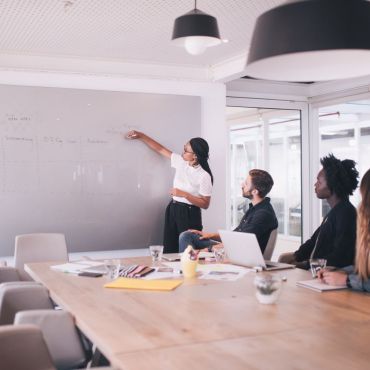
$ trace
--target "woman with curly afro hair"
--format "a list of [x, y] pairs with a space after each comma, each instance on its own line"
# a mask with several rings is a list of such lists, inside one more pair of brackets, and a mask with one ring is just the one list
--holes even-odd
[[349, 159], [341, 160], [337, 159], [332, 153], [321, 159], [322, 168], [318, 174], [315, 189], [316, 196], [320, 199], [326, 199], [330, 207], [330, 210], [323, 220], [320, 226], [308, 240], [294, 253], [287, 253], [280, 256], [279, 261], [293, 264], [300, 268], [309, 269], [309, 260], [313, 258], [318, 258], [327, 259], [327, 266], [344, 267], [353, 264], [355, 252], [356, 234], [356, 208], [349, 202], [349, 197], [357, 187], [358, 183], [358, 172], [355, 167], [355, 162]]

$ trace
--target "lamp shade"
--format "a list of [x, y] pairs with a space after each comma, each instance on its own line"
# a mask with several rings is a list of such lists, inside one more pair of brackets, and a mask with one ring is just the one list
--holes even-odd
[[264, 13], [258, 18], [253, 35], [247, 63], [247, 74], [252, 77], [272, 80], [289, 81], [320, 81], [347, 78], [370, 74], [370, 2], [365, 0], [301, 0], [283, 4]]
[[189, 53], [195, 55], [200, 54], [205, 51], [206, 48], [217, 45], [221, 43], [218, 26], [216, 18], [197, 9], [194, 9], [189, 12], [177, 18], [176, 18], [173, 31], [172, 39], [175, 44], [179, 46], [183, 46]]

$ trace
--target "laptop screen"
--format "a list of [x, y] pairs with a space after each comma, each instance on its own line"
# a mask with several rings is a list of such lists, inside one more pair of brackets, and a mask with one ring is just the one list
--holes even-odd
[[230, 262], [236, 264], [244, 266], [252, 267], [259, 266], [266, 269], [266, 265], [262, 253], [255, 234], [249, 233], [231, 231], [223, 230], [218, 230], [227, 255]]

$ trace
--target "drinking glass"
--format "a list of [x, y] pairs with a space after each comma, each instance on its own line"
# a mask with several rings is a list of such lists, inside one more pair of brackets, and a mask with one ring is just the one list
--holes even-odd
[[104, 263], [106, 271], [106, 276], [109, 280], [113, 280], [117, 278], [118, 278], [119, 274], [120, 267], [121, 265], [121, 261], [118, 259], [111, 259], [109, 260], [105, 260]]
[[163, 252], [163, 248], [165, 248], [161, 245], [151, 245], [153, 246], [149, 246], [150, 256], [151, 254], [153, 266], [159, 265], [162, 259]]
[[224, 262], [225, 256], [225, 250], [222, 246], [222, 248], [214, 248], [214, 254], [216, 262], [220, 263]]
[[309, 260], [310, 264], [310, 267], [312, 275], [313, 278], [317, 278], [318, 272], [326, 267], [327, 260], [325, 259], [311, 259]]

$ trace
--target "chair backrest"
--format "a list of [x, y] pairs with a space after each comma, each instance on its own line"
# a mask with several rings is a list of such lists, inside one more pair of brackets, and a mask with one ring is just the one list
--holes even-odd
[[18, 311], [40, 309], [53, 309], [54, 306], [49, 296], [47, 289], [41, 285], [35, 284], [20, 285], [6, 284], [0, 284], [0, 325], [8, 325], [13, 324], [15, 315]]
[[271, 231], [266, 247], [264, 251], [263, 256], [265, 260], [271, 260], [276, 244], [277, 238], [278, 229], [276, 228]]
[[4, 267], [0, 266], [0, 284], [2, 283], [9, 282], [18, 281], [20, 280], [20, 276], [19, 275], [18, 270], [13, 267]]
[[52, 360], [40, 329], [33, 325], [25, 325], [19, 326], [8, 325], [0, 327], [0, 351], [1, 367], [2, 369], [23, 370], [55, 370]]
[[79, 334], [74, 324], [73, 318], [69, 313], [62, 310], [47, 310], [37, 310], [21, 311], [16, 314], [14, 321], [14, 325], [33, 324], [40, 328], [51, 356], [55, 365], [59, 370], [80, 368], [82, 366], [86, 366], [87, 362], [86, 354]]
[[68, 255], [65, 237], [63, 234], [53, 233], [37, 233], [35, 234], [25, 234], [16, 236], [15, 241], [15, 266], [18, 270], [21, 280], [31, 280], [30, 276], [24, 271], [24, 263], [35, 262], [59, 261], [61, 262], [68, 261]]

